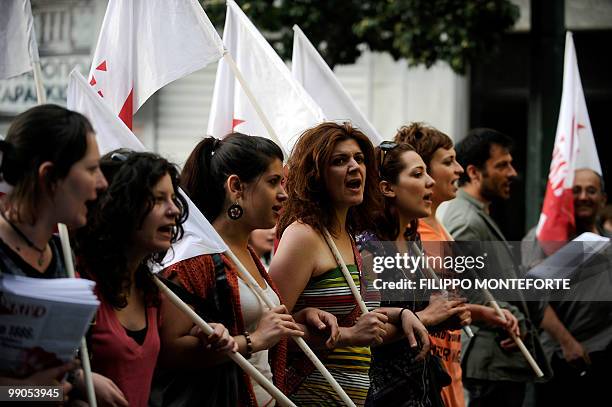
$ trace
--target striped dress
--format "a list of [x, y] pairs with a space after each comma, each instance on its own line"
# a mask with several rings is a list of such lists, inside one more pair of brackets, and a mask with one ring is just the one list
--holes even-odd
[[[360, 313], [352, 293], [339, 266], [311, 279], [297, 301], [295, 309], [297, 311], [306, 307], [315, 307], [331, 313], [337, 317], [339, 325], [346, 327], [352, 326]], [[318, 354], [322, 362], [357, 406], [362, 406], [365, 402], [370, 383], [368, 373], [371, 361], [370, 347], [351, 347], [339, 348], [323, 353]], [[291, 395], [291, 400], [300, 406], [344, 406], [343, 402], [319, 372], [311, 367], [311, 371]], [[380, 303], [375, 294], [368, 289], [368, 294], [374, 295], [365, 295], [366, 304], [369, 310], [379, 307]], [[356, 265], [347, 265], [348, 269], [356, 285], [361, 291], [361, 287], [358, 269]], [[290, 363], [295, 374], [305, 373], [303, 366]]]

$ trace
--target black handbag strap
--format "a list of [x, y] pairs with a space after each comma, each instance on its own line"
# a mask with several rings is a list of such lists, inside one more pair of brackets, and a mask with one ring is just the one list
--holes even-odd
[[[241, 369], [235, 363], [224, 363], [217, 366], [212, 370], [206, 370], [192, 372], [158, 371], [150, 402], [150, 406], [179, 407], [234, 407], [240, 405], [246, 405], [248, 398], [248, 393], [244, 386]], [[194, 307], [197, 314], [207, 321], [221, 322], [228, 328], [233, 320], [233, 308], [230, 303], [231, 294], [223, 260], [220, 254], [212, 254], [215, 277], [214, 284], [204, 293], [205, 298], [190, 292], [179, 284], [164, 278], [160, 278], [175, 294], [188, 304]]]
[[225, 266], [222, 258], [220, 254], [216, 253], [211, 256], [214, 264], [215, 280], [215, 284], [206, 293], [206, 298], [203, 298], [196, 294], [190, 292], [181, 285], [166, 278], [159, 276], [160, 280], [182, 300], [195, 308], [196, 313], [204, 319], [209, 321], [220, 322], [227, 326], [233, 319], [233, 314], [232, 309], [225, 304], [223, 300], [227, 301], [231, 294], [225, 271]]

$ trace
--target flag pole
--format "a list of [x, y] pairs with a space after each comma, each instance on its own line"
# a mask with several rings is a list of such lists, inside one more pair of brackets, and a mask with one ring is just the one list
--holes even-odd
[[36, 89], [37, 99], [37, 105], [46, 104], [46, 93], [43, 85], [42, 78], [42, 73], [40, 61], [36, 60], [37, 61], [32, 61], [32, 66], [35, 85]]
[[[520, 337], [509, 331], [510, 336], [514, 341], [528, 363], [533, 370], [537, 377], [543, 377], [544, 373], [543, 372], [529, 351]], [[495, 311], [498, 316], [505, 322], [508, 320], [495, 299], [489, 290], [485, 287], [481, 287], [480, 290], [484, 295], [487, 301]], [[451, 235], [445, 230], [448, 235]]]
[[[347, 406], [355, 407], [354, 403], [335, 379], [304, 340], [304, 338], [292, 336], [291, 337], [314, 365], [317, 369], [336, 392]], [[275, 306], [265, 294], [255, 279], [246, 269], [234, 253], [229, 248], [224, 254], [228, 256], [237, 267], [237, 270], [240, 277], [247, 285], [264, 303], [270, 309]]]
[[331, 236], [326, 228], [324, 228], [324, 235], [325, 239], [333, 254], [338, 265], [340, 266], [345, 279], [353, 295], [363, 314], [367, 314], [369, 312], [365, 303], [359, 291], [356, 286], [350, 273], [336, 245]]
[[[81, 339], [80, 353], [81, 351], [81, 360], [83, 368], [88, 402], [91, 407], [97, 407], [97, 403], [94, 389], [93, 380], [88, 349], [85, 337]], [[58, 223], [58, 227], [63, 255], [69, 278], [76, 278], [74, 266], [72, 258], [72, 251], [70, 245], [69, 234], [66, 225], [62, 223]]]
[[[428, 278], [432, 279], [435, 281], [440, 281], [439, 276], [435, 273], [433, 269], [428, 266], [426, 261], [424, 270]], [[412, 242], [412, 247], [417, 257], [424, 257], [423, 253], [418, 247], [416, 242]], [[469, 325], [462, 328], [468, 337], [468, 338], [472, 338], [474, 335], [472, 330]], [[444, 297], [448, 299], [448, 290], [441, 290]]]
[[[325, 238], [328, 244], [332, 251], [337, 263], [341, 266], [342, 272], [350, 288], [352, 293], [359, 305], [361, 310], [364, 314], [368, 312], [367, 307], [361, 295], [358, 290], [348, 269], [338, 250], [336, 245], [326, 228], [325, 231]], [[474, 336], [470, 326], [463, 327], [465, 332], [470, 338]], [[436, 279], [437, 277], [433, 271], [434, 270], [429, 269], [429, 270]], [[417, 247], [416, 251], [418, 256], [421, 253]]]
[[[243, 370], [267, 391], [275, 399], [283, 406], [296, 407], [295, 404], [258, 370], [241, 354], [237, 352], [227, 352], [227, 356], [240, 366]], [[154, 275], [154, 281], [164, 295], [176, 306], [189, 317], [207, 335], [211, 335], [214, 329], [205, 321], [192, 309], [186, 304], [171, 290]]]
[[233, 58], [228, 50], [224, 50], [223, 57], [226, 62], [227, 62], [235, 77], [238, 81], [250, 102], [267, 131], [270, 137], [282, 150], [286, 159], [290, 156], [289, 155], [284, 146], [280, 141], [277, 134], [260, 106]]
[[[287, 397], [245, 359], [239, 354], [229, 353], [228, 357], [238, 364], [243, 370], [265, 389], [271, 395], [277, 400], [279, 405], [296, 407]], [[195, 314], [193, 310], [188, 306], [162, 283], [155, 277], [154, 281], [169, 300], [173, 302], [176, 307], [185, 314], [208, 335], [213, 332], [210, 326]], [[120, 145], [127, 145], [137, 151], [145, 151], [144, 147], [140, 143], [137, 139], [119, 118], [115, 116], [101, 100], [101, 99], [94, 94], [94, 103], [99, 104], [116, 122], [120, 123], [120, 127], [124, 129], [135, 142], [126, 143], [126, 139], [118, 139]], [[82, 84], [86, 86], [80, 91], [92, 93], [91, 89], [86, 83], [80, 73], [74, 70], [71, 74], [78, 84]], [[179, 189], [179, 193], [183, 194], [191, 205], [191, 201], [183, 191]], [[113, 137], [118, 137], [119, 133], [115, 133]]]
[[[529, 351], [520, 337], [514, 333], [510, 331], [510, 335], [529, 364], [535, 373], [537, 377], [543, 377], [544, 373], [543, 372]], [[505, 322], [507, 321], [506, 317], [502, 311], [502, 310], [488, 289], [482, 287], [482, 291], [487, 298], [488, 301], [494, 309], [499, 317]]]

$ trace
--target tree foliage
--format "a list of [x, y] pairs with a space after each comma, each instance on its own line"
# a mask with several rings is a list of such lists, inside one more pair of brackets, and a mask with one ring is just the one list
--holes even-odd
[[[447, 62], [454, 71], [463, 75], [470, 63], [494, 57], [503, 33], [512, 27], [519, 16], [519, 8], [508, 0], [344, 0], [340, 1], [318, 0], [250, 0], [239, 2], [240, 6], [258, 28], [265, 33], [267, 38], [284, 60], [291, 58], [294, 24], [299, 25], [330, 65], [354, 63], [366, 46], [373, 51], [388, 52], [396, 59], [405, 58], [411, 66], [423, 64], [429, 68], [439, 60]], [[203, 6], [217, 27], [222, 27], [225, 5], [219, 2], [209, 3], [205, 1]]]

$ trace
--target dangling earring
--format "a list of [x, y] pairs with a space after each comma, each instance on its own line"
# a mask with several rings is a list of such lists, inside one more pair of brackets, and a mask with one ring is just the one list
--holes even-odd
[[236, 202], [235, 202], [228, 208], [227, 213], [229, 218], [233, 220], [237, 220], [241, 218], [244, 212], [243, 208]]

